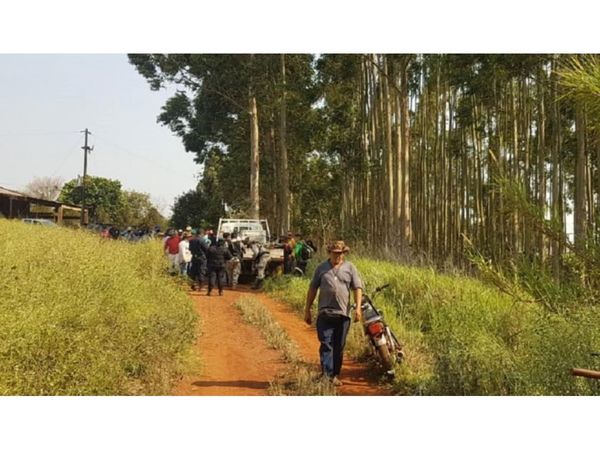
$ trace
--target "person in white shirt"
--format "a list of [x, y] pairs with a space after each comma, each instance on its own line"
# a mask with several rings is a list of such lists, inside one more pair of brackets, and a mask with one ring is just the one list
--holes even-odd
[[191, 234], [187, 232], [183, 233], [181, 242], [179, 244], [179, 251], [177, 255], [177, 261], [179, 265], [179, 271], [180, 275], [186, 275], [190, 266], [192, 258], [192, 254], [189, 248], [189, 241], [191, 237]]

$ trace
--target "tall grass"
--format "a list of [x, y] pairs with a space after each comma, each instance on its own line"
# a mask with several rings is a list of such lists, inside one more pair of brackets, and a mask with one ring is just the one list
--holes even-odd
[[185, 293], [165, 275], [165, 263], [158, 243], [131, 244], [100, 239], [88, 233], [60, 228], [46, 228], [0, 219], [0, 395], [99, 395], [166, 394], [183, 369], [195, 336], [197, 318]]
[[[368, 293], [380, 285], [389, 283], [390, 287], [375, 298], [375, 305], [383, 310], [385, 319], [405, 346], [407, 358], [397, 372], [396, 388], [400, 392], [411, 394], [438, 395], [596, 395], [600, 393], [599, 383], [594, 380], [575, 379], [569, 373], [570, 367], [597, 367], [598, 363], [589, 353], [600, 350], [599, 309], [587, 306], [555, 314], [536, 302], [516, 301], [512, 297], [475, 279], [457, 275], [441, 275], [429, 269], [416, 268], [365, 258], [351, 258], [363, 277]], [[267, 288], [277, 297], [302, 311], [309, 279], [283, 277], [267, 283]], [[360, 357], [365, 352], [365, 341], [358, 326], [354, 326], [348, 340], [349, 354]]]

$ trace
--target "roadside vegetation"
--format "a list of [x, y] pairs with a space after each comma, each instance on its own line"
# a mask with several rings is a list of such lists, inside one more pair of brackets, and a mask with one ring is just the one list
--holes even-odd
[[281, 352], [283, 358], [289, 365], [289, 369], [270, 383], [269, 394], [274, 395], [335, 395], [335, 389], [329, 382], [324, 380], [316, 382], [318, 374], [313, 365], [305, 363], [300, 356], [296, 345], [290, 339], [286, 332], [274, 319], [265, 306], [252, 296], [245, 296], [236, 301], [236, 306], [240, 311], [244, 320], [255, 326], [260, 330], [268, 344], [273, 348]]
[[[599, 361], [590, 354], [600, 349], [600, 309], [587, 305], [578, 306], [572, 302], [571, 307], [552, 311], [525, 290], [519, 290], [519, 296], [509, 295], [476, 279], [464, 276], [439, 274], [430, 269], [412, 267], [360, 257], [352, 257], [365, 281], [368, 293], [383, 284], [390, 283], [390, 288], [376, 296], [375, 303], [383, 311], [385, 319], [405, 346], [406, 360], [398, 369], [394, 387], [399, 393], [417, 395], [600, 395], [600, 386], [597, 381], [571, 377], [571, 367], [597, 367]], [[275, 297], [290, 304], [301, 313], [304, 307], [308, 278], [279, 277], [266, 284], [266, 288]], [[349, 356], [366, 358], [367, 346], [360, 326], [352, 325], [347, 346]]]
[[27, 225], [15, 221], [0, 220], [0, 312], [0, 395], [161, 395], [169, 393], [173, 384], [191, 361], [191, 345], [195, 338], [197, 317], [187, 296], [166, 274], [165, 262], [157, 242], [134, 244], [101, 239], [88, 233], [61, 228], [49, 228]]

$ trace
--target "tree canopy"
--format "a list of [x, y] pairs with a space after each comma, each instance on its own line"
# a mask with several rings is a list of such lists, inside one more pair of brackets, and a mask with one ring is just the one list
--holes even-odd
[[[91, 208], [90, 221], [98, 223], [113, 224], [118, 226], [151, 227], [158, 225], [164, 226], [165, 219], [151, 202], [149, 194], [122, 190], [121, 181], [100, 177], [86, 176], [85, 189], [85, 204]], [[60, 194], [60, 201], [76, 204], [82, 204], [82, 190], [80, 180], [74, 179], [65, 183]]]
[[64, 181], [61, 177], [35, 177], [26, 187], [26, 192], [30, 195], [34, 197], [46, 200], [56, 200], [60, 194]]

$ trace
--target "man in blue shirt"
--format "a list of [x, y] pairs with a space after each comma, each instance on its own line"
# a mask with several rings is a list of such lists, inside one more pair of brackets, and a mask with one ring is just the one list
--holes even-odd
[[341, 386], [343, 382], [339, 380], [343, 359], [343, 352], [350, 323], [350, 291], [354, 292], [354, 298], [356, 305], [355, 320], [360, 321], [363, 284], [356, 267], [343, 259], [350, 250], [343, 241], [335, 241], [328, 246], [329, 258], [318, 266], [315, 271], [307, 293], [305, 312], [305, 322], [310, 325], [312, 321], [311, 307], [319, 291], [318, 310], [316, 327], [319, 340], [321, 344], [319, 349], [322, 372], [335, 386]]

